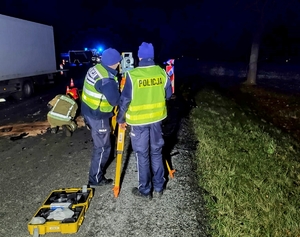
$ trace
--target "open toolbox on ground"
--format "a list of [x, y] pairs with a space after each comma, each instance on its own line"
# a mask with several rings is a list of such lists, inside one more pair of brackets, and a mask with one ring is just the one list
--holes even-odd
[[64, 188], [52, 191], [38, 210], [28, 224], [28, 230], [31, 235], [37, 233], [42, 235], [51, 232], [57, 232], [69, 234], [72, 233], [76, 233], [83, 222], [85, 214], [89, 207], [92, 198], [94, 194], [94, 190], [92, 188], [88, 188], [84, 186], [83, 188]]

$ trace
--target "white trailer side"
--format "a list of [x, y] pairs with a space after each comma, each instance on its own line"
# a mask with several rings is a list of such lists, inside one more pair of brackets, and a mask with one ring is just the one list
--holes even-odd
[[8, 94], [15, 92], [23, 92], [23, 96], [30, 96], [33, 92], [33, 85], [46, 76], [51, 76], [52, 74], [57, 72], [56, 65], [55, 49], [54, 40], [53, 27], [46, 25], [3, 15], [0, 14], [0, 86], [1, 92]]

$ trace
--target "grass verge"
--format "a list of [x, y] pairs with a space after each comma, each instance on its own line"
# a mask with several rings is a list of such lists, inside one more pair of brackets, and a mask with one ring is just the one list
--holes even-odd
[[[205, 198], [207, 207], [209, 211], [212, 236], [227, 236], [231, 237], [240, 236], [267, 237], [300, 236], [300, 195], [300, 173], [299, 152], [289, 137], [276, 128], [264, 123], [248, 114], [232, 100], [211, 89], [204, 89], [196, 95], [196, 101], [199, 106], [191, 111], [190, 118], [199, 141], [196, 156], [198, 165], [199, 179], [199, 185], [207, 191]], [[277, 134], [277, 137], [270, 134]]]

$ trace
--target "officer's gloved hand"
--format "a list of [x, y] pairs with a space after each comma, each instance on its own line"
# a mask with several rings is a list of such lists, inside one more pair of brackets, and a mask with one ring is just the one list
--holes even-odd
[[86, 127], [87, 127], [88, 130], [91, 130], [91, 127], [90, 126], [86, 121], [84, 117], [84, 122]]

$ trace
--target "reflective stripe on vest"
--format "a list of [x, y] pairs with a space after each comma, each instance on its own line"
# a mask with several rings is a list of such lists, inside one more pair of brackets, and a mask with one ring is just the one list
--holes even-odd
[[69, 123], [68, 126], [72, 129], [70, 130], [75, 131], [77, 127], [75, 123], [73, 122]]
[[154, 66], [140, 67], [128, 71], [128, 75], [132, 83], [132, 100], [130, 104], [126, 113], [126, 122], [131, 125], [142, 125], [149, 124], [163, 120], [167, 115], [166, 105], [165, 98], [165, 88], [167, 81], [167, 74], [163, 69], [158, 66], [152, 65]]
[[[98, 107], [99, 105], [99, 101], [100, 101], [102, 106], [109, 107], [110, 105], [107, 100], [105, 96], [103, 94], [97, 93], [90, 91], [84, 87], [83, 90], [83, 97], [85, 101], [86, 101], [90, 104], [94, 105]], [[89, 95], [90, 97], [86, 96]], [[94, 99], [95, 98], [97, 99]]]
[[[89, 69], [85, 78], [83, 90], [82, 95], [82, 101], [94, 110], [98, 109], [102, 112], [110, 112], [113, 110], [113, 106], [111, 106], [104, 95], [96, 90], [94, 86], [98, 80], [102, 80], [104, 78], [109, 78], [109, 74], [107, 70], [100, 64], [97, 64], [97, 65]], [[117, 79], [115, 76], [114, 78], [117, 84], [118, 83]]]
[[[126, 118], [131, 121], [142, 121], [139, 125], [151, 123], [154, 123], [151, 121], [150, 120], [154, 120], [154, 122], [156, 122], [155, 119], [158, 118], [160, 118], [156, 121], [160, 121], [165, 118], [166, 118], [166, 110], [162, 110], [164, 111], [161, 111], [153, 113], [149, 113], [137, 115], [132, 115], [126, 114]], [[146, 121], [143, 122], [143, 120], [149, 120], [149, 121], [146, 122]], [[131, 123], [131, 125], [134, 125], [134, 123]], [[138, 124], [139, 123], [135, 124], [138, 125]]]
[[[75, 101], [68, 97], [64, 95], [63, 95], [58, 98], [55, 104], [51, 110], [50, 112], [49, 110], [48, 116], [58, 120], [64, 121], [68, 121], [73, 118], [70, 115], [71, 112], [75, 104]], [[71, 105], [68, 110], [67, 113], [68, 114], [63, 114], [55, 112], [55, 110], [57, 107], [57, 106], [61, 99], [67, 102]]]
[[149, 109], [163, 108], [165, 106], [165, 102], [159, 102], [159, 103], [144, 105], [130, 106], [130, 111], [138, 111], [144, 109], [148, 110]]

